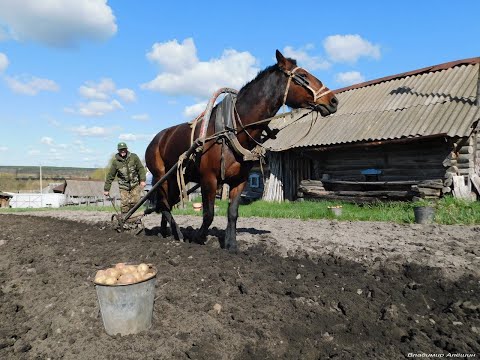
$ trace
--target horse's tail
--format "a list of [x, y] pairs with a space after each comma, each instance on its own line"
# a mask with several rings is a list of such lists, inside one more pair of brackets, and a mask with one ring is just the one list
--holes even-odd
[[[166, 130], [163, 130], [156, 135], [152, 140], [147, 147], [145, 154], [146, 165], [153, 176], [152, 181], [152, 186], [156, 184], [165, 174], [166, 172], [164, 160], [161, 152], [160, 145], [162, 139], [165, 134]], [[153, 202], [155, 206], [155, 210], [158, 211], [162, 210], [163, 205], [167, 199], [166, 183], [162, 184], [153, 195]]]
[[[180, 157], [189, 147], [189, 140], [191, 129], [188, 123], [184, 123], [163, 130], [156, 135], [147, 147], [145, 155], [146, 164], [153, 176], [152, 186], [160, 180], [172, 167], [176, 165]], [[157, 210], [163, 203], [168, 210], [179, 201], [179, 196], [180, 192], [175, 175], [173, 175], [161, 185], [156, 193]]]

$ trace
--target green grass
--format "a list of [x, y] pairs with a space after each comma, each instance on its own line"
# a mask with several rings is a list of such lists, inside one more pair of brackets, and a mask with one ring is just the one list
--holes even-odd
[[[435, 222], [441, 224], [450, 224], [473, 225], [480, 224], [480, 202], [467, 202], [450, 197], [446, 197], [434, 203], [421, 202], [417, 203], [405, 202], [395, 202], [366, 205], [358, 205], [347, 203], [324, 201], [312, 202], [308, 201], [302, 202], [294, 202], [274, 203], [262, 201], [257, 201], [239, 207], [239, 217], [259, 217], [305, 219], [337, 219], [341, 221], [383, 221], [399, 223], [414, 223], [413, 207], [426, 204], [434, 206], [436, 210]], [[0, 213], [54, 210], [58, 211], [67, 210], [107, 211], [113, 213], [114, 209], [110, 207], [80, 206], [70, 206], [57, 209], [0, 209]], [[191, 203], [187, 203], [185, 209], [175, 208], [173, 214], [201, 216], [201, 212], [194, 211]], [[217, 200], [215, 213], [219, 216], [225, 216], [227, 212], [228, 202]], [[328, 206], [342, 205], [342, 215], [337, 217], [331, 213]]]
[[[393, 202], [364, 205], [358, 205], [347, 203], [327, 201], [314, 201], [274, 203], [262, 201], [256, 201], [246, 205], [241, 205], [239, 209], [239, 216], [246, 217], [291, 218], [298, 219], [337, 219], [343, 221], [383, 221], [399, 223], [414, 223], [413, 207], [421, 205], [430, 205], [436, 208], [436, 223], [443, 224], [458, 224], [471, 225], [480, 224], [480, 201], [468, 202], [450, 197], [446, 197], [434, 203], [420, 202], [415, 203], [409, 202]], [[216, 200], [216, 215], [226, 215], [229, 202]], [[202, 214], [193, 210], [190, 203], [185, 209], [176, 209], [173, 214], [200, 215]], [[342, 215], [338, 217], [332, 214], [328, 207], [342, 205]]]

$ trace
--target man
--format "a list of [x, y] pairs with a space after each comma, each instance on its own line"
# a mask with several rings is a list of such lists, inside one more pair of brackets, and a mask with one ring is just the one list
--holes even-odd
[[146, 175], [146, 171], [139, 158], [136, 154], [129, 152], [126, 143], [120, 142], [117, 146], [118, 152], [112, 162], [111, 167], [107, 175], [104, 187], [104, 195], [109, 196], [111, 185], [116, 176], [118, 177], [118, 181], [121, 198], [121, 210], [122, 214], [126, 214], [140, 199], [143, 193], [143, 188], [145, 187]]

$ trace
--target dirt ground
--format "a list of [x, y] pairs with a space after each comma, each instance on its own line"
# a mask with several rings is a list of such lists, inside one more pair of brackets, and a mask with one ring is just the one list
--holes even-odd
[[[109, 223], [110, 214], [101, 212], [54, 211], [0, 216], [0, 359], [400, 359], [432, 355], [448, 357], [480, 357], [480, 226], [398, 225], [393, 223], [283, 220], [278, 219], [240, 218], [238, 224], [239, 254], [232, 254], [219, 248], [226, 222], [224, 218], [216, 218], [206, 246], [182, 243], [155, 235], [160, 218], [153, 214], [145, 218], [147, 234], [136, 236], [113, 231]], [[142, 333], [120, 337], [107, 335], [104, 330], [92, 278], [96, 271], [118, 262], [153, 263], [158, 269], [152, 328]], [[178, 216], [177, 220], [186, 236], [200, 225], [201, 217]], [[216, 303], [222, 305], [219, 313], [212, 309]]]

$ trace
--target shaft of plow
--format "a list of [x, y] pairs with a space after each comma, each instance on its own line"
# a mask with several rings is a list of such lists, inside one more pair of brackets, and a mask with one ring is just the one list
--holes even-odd
[[[148, 193], [144, 195], [134, 207], [127, 213], [123, 219], [123, 222], [127, 221], [135, 212], [141, 206], [142, 206], [149, 197], [151, 193], [167, 180], [178, 168], [178, 162], [173, 166], [171, 167], [165, 175], [156, 182], [148, 192]], [[185, 154], [185, 159], [189, 159], [190, 155], [201, 145], [197, 139], [192, 145]]]

